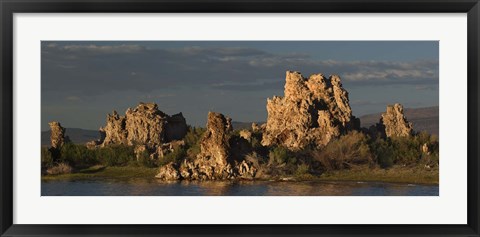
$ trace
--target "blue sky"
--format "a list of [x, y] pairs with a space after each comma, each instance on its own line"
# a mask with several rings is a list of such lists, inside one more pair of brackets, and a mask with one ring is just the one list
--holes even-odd
[[48, 121], [59, 120], [63, 126], [90, 129], [97, 129], [105, 124], [105, 115], [115, 109], [122, 114], [129, 107], [133, 107], [140, 102], [156, 102], [161, 110], [169, 114], [182, 112], [190, 125], [204, 126], [208, 111], [217, 111], [231, 117], [235, 121], [266, 121], [266, 99], [275, 95], [282, 96], [286, 70], [300, 71], [306, 77], [314, 73], [339, 74], [344, 86], [349, 92], [351, 107], [355, 116], [384, 111], [387, 104], [401, 103], [410, 108], [438, 106], [438, 59], [439, 45], [437, 41], [239, 41], [150, 41], [146, 42], [130, 41], [42, 41], [42, 63], [42, 130], [48, 130]]

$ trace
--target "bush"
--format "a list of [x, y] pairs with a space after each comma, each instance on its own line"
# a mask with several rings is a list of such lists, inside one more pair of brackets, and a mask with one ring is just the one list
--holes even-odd
[[261, 144], [262, 137], [262, 133], [252, 132], [252, 137], [250, 143], [251, 146], [253, 151], [254, 151], [262, 156], [268, 156], [269, 152], [269, 148]]
[[409, 166], [417, 164], [421, 157], [422, 153], [420, 149], [421, 145], [417, 137], [392, 137], [391, 140], [393, 147], [393, 151], [394, 163], [400, 165], [405, 166]]
[[159, 159], [157, 163], [160, 166], [162, 166], [171, 162], [178, 163], [187, 157], [187, 150], [183, 147], [176, 147], [172, 152], [167, 154], [163, 157], [159, 158]]
[[97, 157], [101, 164], [108, 166], [125, 166], [134, 162], [136, 162], [136, 157], [134, 153], [134, 146], [118, 145], [111, 145], [97, 149], [96, 148]]
[[269, 159], [269, 165], [280, 164], [292, 164], [296, 163], [296, 159], [293, 155], [287, 148], [279, 146], [274, 146], [276, 147], [271, 148], [268, 155]]
[[[414, 166], [420, 164], [431, 166], [438, 165], [438, 138], [425, 132], [421, 132], [413, 136], [403, 137], [392, 137], [385, 140], [381, 139], [377, 139], [370, 144], [371, 150], [373, 151], [377, 164], [384, 168], [390, 167], [394, 165], [409, 166]], [[429, 148], [430, 154], [424, 154], [422, 151], [422, 147], [425, 143]]]
[[320, 163], [325, 170], [339, 170], [349, 168], [353, 166], [365, 164], [373, 164], [373, 159], [368, 142], [367, 137], [362, 133], [355, 131], [353, 131], [327, 144], [324, 148], [313, 151], [312, 154], [313, 158]]
[[186, 152], [184, 155], [185, 158], [194, 159], [196, 158], [197, 154], [201, 153], [200, 152], [200, 141], [202, 137], [206, 130], [205, 128], [197, 127], [189, 127], [189, 129], [185, 137], [184, 136], [185, 148]]
[[155, 161], [150, 158], [150, 154], [146, 151], [141, 152], [137, 158], [136, 162], [132, 162], [133, 165], [150, 168], [156, 167], [157, 166], [155, 162]]
[[378, 138], [373, 142], [371, 144], [371, 150], [375, 158], [377, 164], [382, 168], [388, 168], [392, 166], [393, 166], [395, 160], [394, 159], [393, 150], [394, 148], [390, 142], [379, 138]]
[[261, 139], [257, 138], [258, 137], [252, 135], [251, 144], [252, 149], [256, 150], [262, 148], [261, 141]]
[[68, 163], [70, 165], [76, 167], [85, 167], [93, 165], [98, 164], [98, 161], [96, 156], [95, 151], [87, 149], [85, 145], [78, 145], [71, 143], [65, 143], [61, 148], [59, 154], [58, 162]]
[[438, 167], [439, 163], [439, 156], [438, 152], [436, 153], [426, 154], [422, 154], [421, 161], [420, 159], [420, 164], [421, 164], [425, 167], [433, 168], [434, 167]]
[[51, 151], [46, 147], [41, 147], [41, 167], [44, 168], [48, 168], [53, 166], [54, 164], [54, 160]]
[[52, 175], [64, 174], [68, 174], [72, 172], [73, 169], [72, 168], [69, 164], [65, 163], [60, 163], [57, 165], [47, 169], [47, 174]]
[[185, 144], [187, 147], [191, 147], [198, 144], [199, 142], [206, 130], [205, 128], [197, 127], [190, 127], [189, 126], [188, 131], [183, 140], [184, 140]]
[[200, 146], [199, 144], [196, 144], [192, 146], [187, 149], [186, 154], [186, 158], [191, 159], [191, 160], [196, 159], [197, 156], [200, 152], [201, 151]]
[[305, 164], [301, 164], [297, 166], [297, 169], [295, 173], [298, 176], [302, 176], [309, 173], [310, 167], [309, 165]]

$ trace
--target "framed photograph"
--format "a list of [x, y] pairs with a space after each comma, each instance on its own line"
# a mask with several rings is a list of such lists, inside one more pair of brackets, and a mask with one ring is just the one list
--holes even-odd
[[455, 1], [281, 1], [95, 1], [0, 1], [1, 11], [1, 179], [1, 236], [128, 236], [145, 235], [174, 236], [207, 235], [284, 236], [424, 235], [479, 236], [478, 116], [479, 112], [479, 0]]

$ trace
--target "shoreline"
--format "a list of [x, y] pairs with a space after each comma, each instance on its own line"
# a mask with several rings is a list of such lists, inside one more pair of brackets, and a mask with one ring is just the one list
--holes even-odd
[[[439, 173], [438, 168], [429, 170], [417, 167], [410, 168], [404, 167], [395, 167], [387, 169], [375, 168], [369, 168], [361, 167], [356, 169], [326, 172], [320, 175], [304, 174], [300, 175], [282, 176], [266, 178], [250, 179], [216, 180], [179, 180], [179, 182], [183, 181], [194, 182], [237, 181], [254, 182], [260, 181], [263, 182], [267, 181], [274, 182], [304, 182], [321, 181], [344, 182], [377, 182], [405, 184], [432, 185], [439, 185]], [[121, 181], [136, 179], [162, 181], [155, 178], [155, 176], [158, 172], [158, 168], [134, 167], [129, 166], [119, 167], [113, 167], [93, 166], [74, 173], [54, 175], [41, 175], [41, 182], [58, 181], [71, 181], [111, 179]]]

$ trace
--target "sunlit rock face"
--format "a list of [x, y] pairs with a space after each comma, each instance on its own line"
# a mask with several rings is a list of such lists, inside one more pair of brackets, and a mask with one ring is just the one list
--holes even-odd
[[93, 149], [96, 147], [104, 147], [110, 145], [117, 145], [119, 144], [131, 146], [135, 146], [135, 152], [138, 158], [143, 152], [147, 152], [152, 160], [160, 157], [172, 151], [178, 144], [173, 145], [172, 142], [183, 139], [187, 132], [188, 128], [185, 119], [181, 113], [170, 116], [159, 110], [157, 104], [153, 103], [140, 103], [134, 108], [128, 108], [123, 117], [115, 111], [107, 115], [106, 121], [106, 125], [99, 130], [101, 137], [99, 140], [88, 142], [86, 147]]
[[266, 125], [262, 140], [262, 144], [266, 146], [275, 145], [281, 145], [293, 150], [301, 149], [309, 145], [322, 146], [327, 144], [330, 140], [339, 136], [349, 130], [356, 129], [359, 127], [359, 120], [353, 116], [349, 103], [348, 93], [342, 86], [341, 80], [339, 76], [333, 75], [327, 78], [320, 74], [316, 74], [312, 75], [308, 78], [304, 78], [299, 72], [291, 71], [287, 71], [284, 92], [284, 97], [279, 97], [275, 96], [267, 101], [267, 108], [268, 116]]
[[216, 179], [230, 179], [234, 177], [233, 169], [230, 163], [228, 162], [230, 147], [229, 141], [230, 137], [230, 132], [232, 131], [231, 120], [220, 113], [208, 112], [207, 129], [200, 142], [200, 152], [197, 157], [193, 162], [185, 161], [180, 165], [180, 174], [185, 179], [199, 180]]
[[229, 133], [232, 131], [231, 123], [231, 119], [227, 118], [222, 114], [213, 112], [209, 112], [208, 116], [207, 125], [207, 130], [202, 139], [200, 145], [201, 151], [197, 158], [201, 159], [210, 160], [216, 165], [223, 167], [227, 166], [227, 160], [229, 155], [230, 145], [229, 143], [230, 135]]
[[179, 179], [192, 180], [220, 180], [240, 178], [253, 178], [257, 169], [250, 163], [244, 160], [237, 161], [232, 158], [231, 150], [232, 130], [231, 119], [219, 113], [209, 112], [207, 123], [207, 129], [200, 142], [200, 152], [193, 161], [188, 160], [184, 160], [179, 164], [178, 169], [174, 163], [160, 168], [159, 172], [156, 177], [163, 180], [175, 180]]
[[120, 116], [115, 110], [112, 114], [107, 115], [107, 121], [106, 126], [100, 129], [100, 132], [106, 134], [102, 142], [101, 140], [101, 146], [113, 144], [136, 145], [145, 145], [148, 149], [152, 149], [162, 144], [170, 141], [183, 139], [183, 138], [187, 132], [187, 125], [185, 119], [181, 113], [170, 116], [159, 110], [157, 104], [153, 103], [141, 103], [135, 108], [128, 108], [124, 116]]
[[56, 121], [53, 121], [49, 123], [49, 124], [51, 132], [50, 140], [51, 142], [51, 147], [54, 149], [59, 149], [69, 140], [65, 136], [66, 129], [62, 127], [60, 123]]
[[393, 136], [403, 137], [412, 135], [413, 129], [412, 123], [408, 122], [403, 112], [403, 106], [397, 103], [393, 105], [388, 105], [386, 112], [382, 114], [378, 128], [380, 128], [382, 133], [387, 137], [395, 137]]

